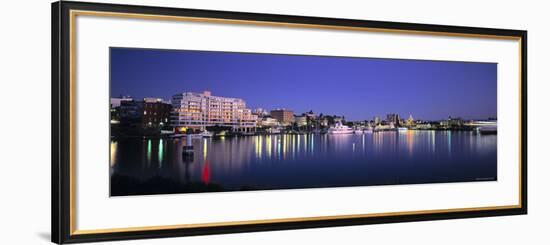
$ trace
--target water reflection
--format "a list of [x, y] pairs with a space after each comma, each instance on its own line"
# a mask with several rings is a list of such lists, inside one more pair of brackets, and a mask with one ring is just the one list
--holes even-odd
[[205, 161], [202, 171], [202, 176], [201, 178], [203, 183], [208, 184], [209, 184], [210, 180], [210, 172], [209, 165], [208, 161]]
[[159, 140], [158, 149], [158, 154], [159, 164], [159, 168], [162, 168], [163, 158], [164, 154], [163, 139], [161, 139]]
[[152, 146], [151, 140], [148, 140], [147, 143], [147, 166], [150, 166], [151, 162]]
[[408, 131], [406, 132], [380, 132], [371, 134], [349, 135], [306, 134], [302, 135], [265, 135], [241, 137], [192, 139], [195, 154], [188, 156], [183, 154], [182, 147], [185, 143], [185, 139], [122, 139], [112, 140], [110, 146], [111, 186], [113, 195], [169, 193], [295, 188], [416, 183], [447, 182], [496, 179], [496, 135], [483, 136], [470, 132], [424, 131]]
[[117, 148], [118, 142], [113, 140], [110, 144], [110, 166], [113, 167], [115, 165], [116, 161], [117, 152], [118, 146]]
[[451, 134], [452, 136], [451, 132], [448, 131], [446, 132], [447, 136], [447, 147], [449, 156], [451, 156], [452, 141], [451, 138], [452, 137]]

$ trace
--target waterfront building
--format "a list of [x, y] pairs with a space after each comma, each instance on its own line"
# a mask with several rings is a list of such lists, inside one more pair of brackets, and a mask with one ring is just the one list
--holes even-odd
[[204, 130], [209, 126], [220, 126], [231, 127], [234, 131], [249, 132], [254, 131], [257, 125], [257, 115], [252, 114], [251, 109], [246, 108], [246, 102], [239, 98], [233, 98], [217, 96], [213, 96], [209, 90], [202, 93], [188, 92], [177, 94], [172, 97], [172, 106], [173, 106], [171, 123], [178, 131], [183, 131], [189, 128]]
[[172, 106], [168, 103], [159, 98], [143, 98], [143, 108], [142, 127], [149, 127], [162, 128], [170, 125], [169, 119], [171, 114]]
[[258, 119], [258, 127], [277, 127], [279, 126], [279, 122], [277, 119], [270, 117], [263, 117]]
[[412, 116], [413, 115], [409, 115], [409, 117], [405, 123], [406, 126], [410, 128], [414, 126], [415, 126], [415, 122]]
[[124, 101], [132, 101], [133, 99], [129, 96], [122, 96], [118, 98], [110, 98], [110, 123], [113, 124], [119, 124], [120, 122], [120, 110], [121, 102]]
[[440, 122], [440, 126], [441, 126], [444, 128], [456, 128], [461, 127], [464, 125], [464, 121], [460, 118], [453, 118], [449, 116], [447, 120], [444, 120]]
[[419, 123], [415, 125], [416, 129], [425, 130], [435, 129], [434, 128], [430, 123]]
[[289, 125], [294, 122], [294, 114], [292, 110], [282, 109], [275, 109], [277, 110], [272, 110], [270, 113], [272, 118], [274, 118], [278, 120], [281, 124], [285, 125]]
[[389, 113], [391, 114], [387, 114], [386, 119], [386, 120], [389, 124], [389, 122], [396, 124], [399, 124], [400, 120], [400, 119], [399, 115], [394, 113]]
[[129, 99], [120, 100], [119, 105], [116, 109], [118, 120], [110, 119], [114, 122], [119, 121], [124, 127], [137, 128], [162, 128], [169, 125], [169, 121], [171, 110], [171, 105], [158, 98], [145, 98], [140, 101]]
[[299, 116], [295, 116], [295, 120], [296, 126], [301, 127], [299, 128], [306, 127], [306, 130], [311, 130], [314, 128], [319, 128], [320, 126], [320, 120], [318, 120], [317, 116], [314, 112], [310, 110], [309, 112], [303, 113]]
[[328, 127], [329, 123], [328, 119], [325, 117], [320, 117], [318, 121], [319, 121], [319, 125], [322, 127]]
[[132, 99], [130, 100], [125, 100], [121, 101], [118, 107], [118, 114], [120, 122], [124, 127], [129, 128], [137, 128], [141, 127], [142, 123], [143, 109], [143, 101], [136, 101]]
[[305, 115], [301, 115], [303, 116], [296, 116], [295, 119], [296, 125], [299, 127], [304, 127], [308, 125], [308, 117]]
[[389, 123], [391, 124], [379, 124], [374, 127], [375, 132], [376, 131], [380, 131], [393, 130], [395, 128], [393, 124], [394, 123]]
[[374, 120], [374, 124], [375, 126], [380, 124], [381, 122], [380, 117], [379, 116], [375, 116], [373, 120]]

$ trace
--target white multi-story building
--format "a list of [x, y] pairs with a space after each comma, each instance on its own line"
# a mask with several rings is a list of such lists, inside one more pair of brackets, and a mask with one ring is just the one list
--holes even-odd
[[251, 110], [247, 108], [244, 100], [237, 98], [232, 98], [213, 96], [207, 90], [202, 93], [186, 92], [174, 95], [172, 99], [173, 112], [171, 121], [173, 126], [177, 129], [191, 128], [204, 130], [208, 126], [228, 126], [232, 127], [234, 131], [250, 132], [255, 130], [257, 122], [257, 115], [252, 114]]
[[278, 120], [274, 118], [270, 117], [263, 117], [258, 119], [258, 126], [263, 127], [275, 127], [280, 126], [280, 124]]

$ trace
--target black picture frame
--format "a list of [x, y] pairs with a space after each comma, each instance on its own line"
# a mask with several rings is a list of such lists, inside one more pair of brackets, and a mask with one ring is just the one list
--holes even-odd
[[[495, 216], [527, 214], [527, 31], [502, 29], [422, 24], [313, 17], [266, 14], [171, 8], [63, 1], [52, 3], [52, 44], [51, 48], [52, 54], [52, 89], [51, 93], [52, 115], [52, 140], [51, 177], [52, 194], [51, 199], [52, 215], [51, 225], [52, 243], [70, 243], [183, 236], [261, 231], [343, 226], [403, 222]], [[71, 205], [72, 186], [71, 175], [71, 134], [71, 100], [70, 41], [70, 14], [72, 10], [174, 16], [239, 20], [247, 21], [329, 26], [334, 27], [369, 28], [402, 31], [425, 32], [446, 35], [489, 35], [497, 37], [512, 37], [521, 40], [521, 72], [520, 101], [521, 107], [520, 168], [520, 197], [521, 203], [518, 207], [495, 209], [463, 210], [450, 212], [414, 213], [400, 215], [308, 220], [291, 220], [282, 222], [189, 228], [181, 228], [150, 230], [134, 230], [110, 232], [78, 234], [71, 229], [71, 221], [74, 209]]]

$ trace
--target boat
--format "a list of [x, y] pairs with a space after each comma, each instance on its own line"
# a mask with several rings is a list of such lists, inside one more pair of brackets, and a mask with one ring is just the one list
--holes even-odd
[[200, 133], [193, 134], [189, 134], [185, 135], [185, 136], [193, 138], [197, 138], [212, 137], [215, 135], [213, 134], [215, 133], [211, 132], [205, 130]]
[[280, 134], [281, 133], [281, 129], [276, 128], [272, 128], [271, 131], [272, 134]]
[[175, 133], [171, 130], [160, 130], [161, 135], [172, 135]]
[[397, 131], [401, 132], [405, 132], [408, 131], [408, 128], [404, 127], [399, 127], [398, 126]]
[[355, 129], [354, 132], [356, 134], [364, 134], [364, 130], [362, 129]]
[[329, 134], [350, 134], [354, 133], [354, 130], [351, 128], [347, 126], [341, 124], [341, 122], [337, 122], [336, 125], [329, 128], [328, 131]]
[[198, 134], [199, 135], [202, 137], [213, 137], [214, 134], [213, 133], [206, 130]]

